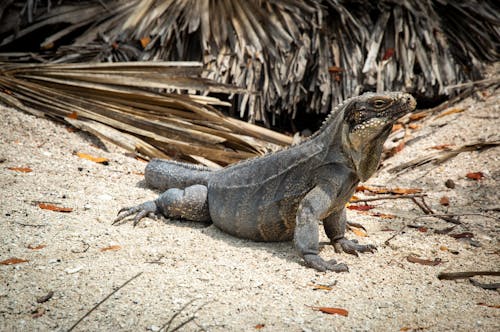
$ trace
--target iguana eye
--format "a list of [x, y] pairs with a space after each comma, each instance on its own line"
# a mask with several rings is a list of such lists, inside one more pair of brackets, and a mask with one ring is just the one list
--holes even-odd
[[376, 108], [380, 108], [384, 106], [386, 103], [385, 101], [381, 99], [378, 99], [374, 101], [374, 105]]

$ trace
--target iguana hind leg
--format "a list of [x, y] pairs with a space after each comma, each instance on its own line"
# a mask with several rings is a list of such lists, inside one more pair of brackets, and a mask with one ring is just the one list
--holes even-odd
[[341, 210], [333, 213], [323, 220], [323, 223], [325, 231], [335, 249], [336, 252], [344, 252], [358, 256], [358, 252], [372, 252], [377, 248], [373, 245], [363, 245], [357, 244], [357, 242], [353, 240], [349, 240], [345, 238], [346, 219], [346, 215], [345, 208]]
[[170, 218], [180, 218], [188, 220], [205, 222], [210, 220], [207, 195], [208, 191], [206, 185], [193, 185], [183, 189], [173, 188], [167, 190], [163, 193], [154, 201], [149, 201], [133, 207], [125, 208], [121, 209], [117, 217], [113, 223], [114, 224], [127, 217], [136, 214], [134, 221], [134, 227], [143, 217], [161, 214]]

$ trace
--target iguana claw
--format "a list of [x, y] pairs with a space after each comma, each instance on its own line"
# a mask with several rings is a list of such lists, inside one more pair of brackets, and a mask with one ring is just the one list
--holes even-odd
[[153, 201], [148, 201], [137, 206], [129, 207], [125, 207], [119, 210], [118, 215], [112, 223], [113, 225], [131, 215], [136, 214], [134, 218], [133, 225], [134, 227], [138, 224], [140, 220], [147, 216], [148, 217], [155, 218], [157, 211], [157, 204]]
[[354, 240], [349, 240], [343, 237], [343, 238], [334, 241], [333, 244], [334, 248], [336, 252], [344, 252], [357, 256], [359, 252], [364, 253], [364, 252], [368, 252], [373, 253], [373, 251], [377, 249], [376, 248], [375, 246], [370, 244], [366, 245], [361, 245], [356, 243], [358, 242]]
[[342, 263], [337, 263], [334, 259], [327, 261], [323, 260], [320, 256], [308, 254], [309, 255], [304, 255], [304, 259], [309, 267], [313, 268], [321, 272], [324, 272], [328, 270], [336, 272], [348, 272], [349, 270], [346, 264]]

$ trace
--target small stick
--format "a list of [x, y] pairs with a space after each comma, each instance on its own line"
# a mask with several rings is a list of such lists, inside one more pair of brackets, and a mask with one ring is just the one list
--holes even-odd
[[454, 215], [451, 218], [449, 215], [435, 214], [425, 202], [424, 198], [422, 196], [422, 203], [418, 202], [415, 198], [412, 198], [412, 200], [426, 215], [438, 218], [451, 223], [456, 224], [461, 224], [461, 222], [453, 217]]
[[428, 195], [424, 194], [406, 194], [408, 195], [404, 195], [384, 196], [370, 198], [358, 199], [350, 202], [351, 203], [366, 202], [384, 200], [404, 199], [413, 199], [416, 197], [424, 197]]
[[448, 280], [463, 279], [472, 277], [478, 275], [483, 275], [500, 276], [500, 271], [466, 271], [464, 272], [440, 272], [437, 277], [441, 280]]
[[108, 295], [102, 300], [98, 303], [83, 316], [75, 323], [68, 329], [68, 332], [72, 331], [82, 320], [88, 316], [99, 306], [119, 290], [121, 289], [133, 280], [141, 275], [144, 272], [140, 272], [128, 280]]
[[433, 214], [432, 211], [429, 210], [426, 206], [419, 202], [414, 198], [411, 198], [411, 199], [424, 213], [428, 215], [429, 214]]
[[385, 245], [389, 245], [389, 242], [393, 239], [398, 235], [402, 233], [402, 232], [407, 226], [408, 225], [404, 225], [401, 229], [394, 234], [385, 241], [384, 242]]

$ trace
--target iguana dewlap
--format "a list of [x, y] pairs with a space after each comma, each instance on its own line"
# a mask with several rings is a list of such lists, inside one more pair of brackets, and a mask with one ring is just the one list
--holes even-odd
[[319, 235], [318, 225], [322, 222], [326, 233], [337, 251], [352, 253], [372, 251], [373, 245], [361, 245], [344, 238], [346, 221], [345, 206], [359, 182], [367, 180], [376, 170], [380, 160], [383, 144], [390, 132], [393, 124], [397, 119], [415, 109], [416, 101], [411, 95], [399, 92], [367, 93], [347, 100], [333, 109], [323, 125], [314, 135], [299, 144], [286, 149], [215, 170], [183, 163], [154, 159], [147, 165], [145, 173], [146, 182], [149, 186], [164, 191], [156, 200], [121, 210], [115, 222], [136, 213], [134, 224], [147, 215], [160, 214], [170, 218], [179, 218], [196, 221], [209, 221], [225, 232], [238, 237], [259, 241], [282, 241], [293, 240], [296, 248], [309, 266], [319, 270], [347, 271], [347, 265], [323, 260], [319, 255]]

